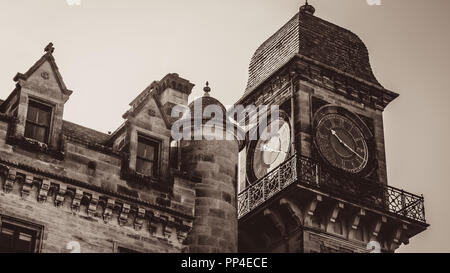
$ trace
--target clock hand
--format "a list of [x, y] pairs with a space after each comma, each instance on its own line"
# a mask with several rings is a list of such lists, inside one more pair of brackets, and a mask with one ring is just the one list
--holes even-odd
[[278, 152], [287, 153], [285, 152], [280, 150], [276, 150], [272, 149], [269, 147], [265, 145], [263, 145], [262, 148], [260, 148], [261, 151], [274, 152]]
[[357, 156], [364, 161], [365, 159], [361, 156], [355, 151], [350, 147], [342, 140], [341, 139], [333, 129], [331, 129], [332, 135], [336, 137], [339, 142], [345, 146], [343, 147], [345, 147]]

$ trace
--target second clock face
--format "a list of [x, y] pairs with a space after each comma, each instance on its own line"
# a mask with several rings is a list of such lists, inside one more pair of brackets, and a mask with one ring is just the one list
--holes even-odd
[[369, 152], [366, 140], [362, 131], [354, 121], [347, 117], [339, 114], [329, 114], [322, 117], [318, 122], [316, 126], [316, 132], [315, 139], [320, 153], [325, 160], [334, 167], [352, 174], [356, 174], [362, 171], [367, 166], [369, 158]]
[[[282, 163], [287, 160], [288, 155], [290, 147], [291, 136], [290, 127], [289, 123], [284, 120], [280, 118], [278, 124], [278, 129], [271, 136], [266, 139], [259, 139], [256, 145], [255, 149], [253, 153], [253, 169], [255, 176], [257, 179], [261, 178], [277, 167]], [[268, 128], [272, 126], [270, 125], [264, 130], [264, 134], [267, 134]]]

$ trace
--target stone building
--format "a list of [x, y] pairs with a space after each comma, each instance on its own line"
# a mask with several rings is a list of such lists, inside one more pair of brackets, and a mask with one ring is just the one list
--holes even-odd
[[[314, 8], [306, 3], [291, 20], [257, 49], [250, 63], [248, 87], [236, 105], [279, 105], [281, 110], [279, 132], [269, 140], [241, 140], [235, 127], [220, 127], [227, 140], [209, 140], [205, 135], [199, 140], [173, 140], [171, 127], [179, 120], [171, 115], [173, 108], [182, 105], [194, 112], [194, 105], [200, 105], [201, 111], [213, 104], [226, 111], [222, 104], [209, 95], [210, 88], [206, 86], [204, 96], [188, 104], [193, 84], [174, 73], [152, 83], [130, 103], [130, 108], [123, 116], [124, 122], [114, 133], [106, 134], [63, 120], [64, 107], [73, 92], [66, 87], [53, 56], [53, 45], [46, 46], [44, 55], [26, 72], [15, 75], [16, 87], [0, 106], [0, 252], [65, 252], [70, 251], [99, 252], [365, 252], [369, 242], [390, 253], [427, 227], [424, 216], [423, 198], [389, 186], [387, 182], [382, 113], [385, 107], [399, 95], [384, 88], [373, 75], [364, 43], [353, 33], [314, 16]], [[191, 132], [208, 127], [208, 120], [200, 115], [200, 127], [188, 127]], [[187, 122], [194, 125], [195, 114]], [[250, 112], [247, 119], [253, 120], [255, 115]]]

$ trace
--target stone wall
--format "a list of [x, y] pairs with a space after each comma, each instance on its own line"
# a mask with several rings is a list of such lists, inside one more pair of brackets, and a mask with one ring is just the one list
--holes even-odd
[[195, 175], [201, 178], [201, 182], [195, 184], [196, 200], [194, 226], [188, 238], [189, 252], [229, 252], [233, 253], [237, 252], [237, 202], [236, 198], [237, 186], [237, 178], [238, 146], [237, 141], [188, 141], [183, 143], [182, 150], [182, 168], [188, 170], [193, 170]]

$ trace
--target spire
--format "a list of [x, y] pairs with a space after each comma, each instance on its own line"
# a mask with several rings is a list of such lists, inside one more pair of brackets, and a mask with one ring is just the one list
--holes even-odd
[[300, 8], [300, 12], [305, 13], [307, 13], [313, 15], [315, 12], [315, 8], [311, 5], [309, 5], [308, 0], [306, 0], [306, 1], [305, 5], [301, 6]]
[[211, 90], [210, 86], [209, 88], [209, 83], [207, 80], [206, 85], [203, 90], [205, 92], [204, 96], [207, 97], [211, 96], [209, 94], [209, 93]]

